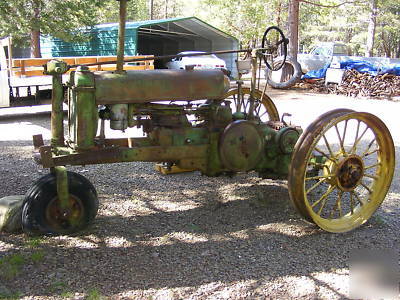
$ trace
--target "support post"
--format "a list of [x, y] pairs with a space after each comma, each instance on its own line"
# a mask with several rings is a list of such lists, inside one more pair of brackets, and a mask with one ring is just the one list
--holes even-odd
[[127, 0], [117, 0], [120, 2], [119, 13], [119, 32], [118, 39], [117, 60], [117, 65], [116, 72], [119, 73], [123, 73], [124, 56], [125, 36], [126, 11], [127, 4]]
[[52, 102], [51, 125], [51, 142], [52, 146], [64, 146], [64, 137], [63, 114], [63, 95], [62, 78], [62, 74], [54, 74], [52, 77]]
[[68, 180], [67, 171], [65, 167], [63, 166], [56, 166], [58, 167], [54, 167], [55, 175], [56, 175], [57, 193], [61, 210], [67, 212], [69, 208], [69, 195]]
[[51, 60], [45, 65], [45, 69], [44, 74], [52, 76], [52, 101], [51, 124], [51, 144], [55, 147], [64, 146], [64, 137], [63, 114], [63, 104], [64, 92], [62, 84], [62, 74], [67, 73], [68, 67], [66, 63], [62, 61], [56, 60]]
[[251, 69], [252, 73], [251, 80], [251, 87], [250, 98], [249, 100], [250, 104], [248, 114], [249, 121], [254, 119], [254, 113], [253, 115], [254, 109], [254, 102], [255, 96], [254, 98], [254, 93], [256, 89], [257, 73], [257, 50], [255, 49], [253, 49], [251, 53], [251, 63], [252, 67]]
[[289, 56], [290, 56], [295, 60], [297, 60], [298, 44], [299, 17], [299, 7], [300, 1], [298, 0], [290, 0], [289, 7], [288, 26], [289, 24]]

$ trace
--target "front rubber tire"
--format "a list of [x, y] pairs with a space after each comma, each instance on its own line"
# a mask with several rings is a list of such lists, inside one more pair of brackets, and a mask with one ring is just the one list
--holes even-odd
[[79, 174], [67, 171], [69, 193], [70, 195], [69, 199], [72, 211], [70, 219], [66, 220], [59, 213], [56, 178], [56, 175], [51, 173], [44, 176], [34, 183], [25, 195], [22, 213], [22, 227], [25, 233], [29, 235], [53, 235], [72, 234], [80, 231], [87, 227], [94, 219], [97, 214], [99, 204], [96, 191], [93, 185], [86, 178]]

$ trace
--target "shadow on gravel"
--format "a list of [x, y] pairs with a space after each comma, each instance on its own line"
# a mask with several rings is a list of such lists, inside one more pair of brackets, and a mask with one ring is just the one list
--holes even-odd
[[[250, 174], [239, 175], [233, 178], [209, 178], [192, 173], [163, 176], [152, 171], [152, 164], [132, 163], [101, 166], [90, 166], [68, 169], [80, 172], [94, 183], [100, 193], [101, 209], [94, 223], [86, 232], [74, 237], [52, 237], [39, 239], [37, 243], [22, 235], [0, 235], [0, 269], [12, 255], [21, 255], [23, 259], [14, 277], [0, 272], [0, 299], [2, 286], [13, 292], [28, 296], [49, 296], [60, 297], [64, 293], [86, 293], [93, 287], [106, 296], [132, 291], [140, 299], [140, 291], [183, 288], [186, 296], [175, 298], [186, 298], [197, 291], [203, 285], [214, 283], [228, 286], [246, 282], [240, 294], [253, 293], [274, 298], [295, 298], [296, 286], [286, 286], [287, 278], [304, 278], [315, 285], [314, 290], [302, 296], [309, 298], [321, 298], [320, 289], [326, 289], [333, 298], [348, 298], [346, 292], [336, 286], [331, 276], [348, 274], [348, 258], [353, 249], [399, 248], [398, 224], [400, 192], [398, 188], [399, 170], [397, 165], [393, 185], [388, 198], [376, 215], [365, 225], [353, 231], [342, 234], [330, 234], [302, 221], [291, 206], [285, 181], [262, 180]], [[23, 141], [11, 143], [0, 142], [2, 149], [0, 156], [0, 176], [13, 179], [1, 181], [0, 186], [2, 191], [24, 193], [33, 181], [41, 175], [29, 156], [30, 150], [20, 150], [31, 143]], [[278, 282], [275, 289], [266, 286], [274, 281]], [[170, 206], [158, 203], [161, 196]], [[329, 273], [330, 280], [325, 280], [321, 273]], [[24, 172], [14, 172], [13, 168], [20, 169]], [[35, 253], [43, 253], [39, 260]]]
[[[23, 295], [58, 296], [65, 290], [86, 294], [89, 288], [95, 288], [107, 296], [134, 290], [185, 288], [195, 289], [202, 285], [217, 282], [228, 285], [241, 281], [253, 281], [246, 288], [248, 292], [262, 289], [266, 282], [282, 281], [281, 291], [277, 290], [275, 296], [292, 297], [284, 283], [286, 277], [303, 277], [312, 282], [320, 289], [326, 289], [337, 298], [346, 298], [345, 294], [317, 276], [318, 273], [342, 274], [348, 268], [347, 259], [353, 248], [391, 248], [396, 245], [394, 228], [390, 228], [390, 224], [381, 224], [373, 220], [359, 229], [345, 234], [329, 234], [299, 220], [288, 202], [287, 190], [283, 186], [263, 187], [265, 195], [273, 194], [266, 204], [264, 199], [254, 199], [254, 193], [261, 188], [250, 185], [246, 188], [232, 191], [249, 197], [224, 203], [215, 202], [187, 210], [167, 212], [157, 211], [150, 215], [125, 217], [100, 215], [91, 228], [80, 236], [65, 238], [46, 238], [35, 248], [27, 247], [27, 240], [21, 236], [4, 236], [6, 243], [15, 242], [13, 249], [0, 252], [0, 258], [19, 252], [29, 258], [32, 252], [43, 251], [45, 260], [38, 262], [27, 261], [22, 267], [19, 275], [12, 280], [3, 281], [10, 290], [19, 290]], [[218, 198], [218, 189], [206, 193], [208, 198]], [[30, 281], [22, 285], [25, 277], [35, 277], [35, 285], [29, 285]], [[192, 241], [180, 233], [190, 233], [195, 237]], [[79, 246], [70, 246], [70, 241], [77, 242]], [[315, 289], [315, 298], [319, 295]], [[142, 201], [149, 202], [150, 198]]]

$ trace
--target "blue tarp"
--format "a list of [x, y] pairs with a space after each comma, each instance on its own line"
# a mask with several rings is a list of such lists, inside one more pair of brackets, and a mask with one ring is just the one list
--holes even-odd
[[[382, 74], [393, 74], [399, 76], [400, 74], [400, 64], [383, 65], [379, 64], [374, 64], [366, 61], [360, 60], [348, 60], [340, 62], [340, 69], [352, 69], [356, 70], [361, 73], [368, 73], [374, 76]], [[330, 63], [327, 63], [324, 67], [318, 70], [314, 70], [310, 71], [304, 75], [303, 75], [302, 79], [318, 79], [326, 77], [326, 72], [329, 67]]]
[[330, 65], [330, 62], [329, 62], [322, 68], [318, 70], [312, 70], [308, 72], [304, 75], [303, 74], [302, 79], [318, 79], [323, 78], [326, 76], [326, 72]]

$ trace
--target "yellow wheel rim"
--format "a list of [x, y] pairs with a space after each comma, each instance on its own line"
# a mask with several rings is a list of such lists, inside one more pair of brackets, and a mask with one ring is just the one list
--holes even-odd
[[306, 130], [300, 144], [296, 145], [289, 177], [289, 186], [291, 198], [299, 212], [308, 220], [313, 222], [326, 231], [335, 232], [346, 232], [366, 222], [381, 204], [387, 193], [393, 176], [395, 159], [393, 142], [389, 131], [382, 121], [372, 114], [356, 112], [343, 112], [329, 115]]
[[[254, 90], [254, 115], [256, 119], [263, 122], [272, 121], [279, 121], [279, 114], [277, 109], [271, 98], [265, 94], [263, 96], [261, 90]], [[248, 113], [250, 106], [250, 88], [246, 87], [242, 87], [240, 94], [238, 88], [232, 89], [225, 94], [223, 98], [227, 100], [231, 101], [231, 105], [233, 112], [239, 112]]]

